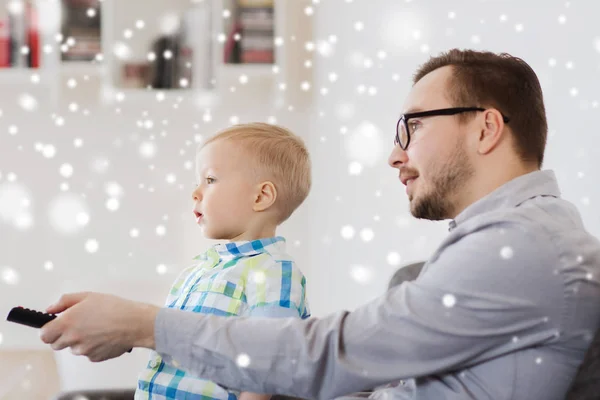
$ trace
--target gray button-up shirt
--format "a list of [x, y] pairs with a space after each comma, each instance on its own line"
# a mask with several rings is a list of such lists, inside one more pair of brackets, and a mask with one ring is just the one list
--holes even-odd
[[371, 397], [394, 399], [485, 399], [542, 400], [563, 399], [590, 342], [600, 324], [600, 242], [585, 231], [576, 207], [561, 198], [554, 174], [550, 171], [536, 171], [512, 180], [467, 208], [450, 223], [450, 233], [424, 267], [418, 278], [390, 290], [383, 296], [351, 312], [342, 311], [325, 318], [296, 319], [234, 318], [201, 315], [170, 309], [161, 309], [155, 324], [156, 348], [159, 353], [173, 357], [184, 368], [227, 387], [255, 392], [287, 394], [307, 398], [328, 399], [402, 380], [402, 384], [376, 391]]

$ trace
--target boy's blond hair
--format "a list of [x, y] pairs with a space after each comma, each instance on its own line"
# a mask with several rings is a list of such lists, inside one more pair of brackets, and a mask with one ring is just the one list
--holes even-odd
[[271, 124], [255, 122], [251, 123], [234, 125], [221, 131], [204, 142], [201, 147], [219, 140], [231, 140], [242, 144], [244, 149], [253, 159], [253, 165], [259, 179], [268, 179], [274, 184], [277, 191], [277, 197], [274, 205], [278, 213], [277, 224], [280, 224], [289, 218], [294, 211], [301, 205], [308, 195], [311, 185], [311, 164], [309, 154], [302, 139], [284, 127]]

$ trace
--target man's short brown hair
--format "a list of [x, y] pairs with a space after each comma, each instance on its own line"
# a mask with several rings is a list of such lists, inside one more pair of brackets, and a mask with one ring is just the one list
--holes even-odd
[[[524, 162], [536, 162], [539, 168], [542, 166], [547, 137], [547, 123], [542, 91], [538, 78], [532, 68], [523, 60], [505, 53], [497, 53], [468, 50], [453, 49], [430, 59], [418, 69], [413, 80], [415, 84], [428, 73], [445, 66], [451, 66], [453, 70], [448, 94], [456, 107], [474, 106], [495, 108], [510, 119], [507, 125], [512, 132], [517, 153]], [[459, 118], [471, 118], [473, 114], [460, 115]]]

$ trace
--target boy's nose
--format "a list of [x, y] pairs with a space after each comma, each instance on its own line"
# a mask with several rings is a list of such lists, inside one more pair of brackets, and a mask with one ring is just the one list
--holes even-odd
[[193, 201], [199, 201], [201, 198], [201, 194], [198, 188], [195, 188], [192, 193], [192, 197]]

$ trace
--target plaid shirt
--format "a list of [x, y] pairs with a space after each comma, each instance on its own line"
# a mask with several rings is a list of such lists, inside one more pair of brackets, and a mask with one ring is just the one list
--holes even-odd
[[[183, 271], [174, 283], [166, 300], [167, 307], [207, 314], [226, 316], [298, 317], [308, 318], [310, 314], [305, 296], [305, 278], [292, 259], [285, 251], [285, 238], [279, 237], [249, 241], [217, 244], [204, 253], [194, 258], [197, 263]], [[239, 391], [227, 390], [213, 382], [197, 378], [178, 368], [176, 360], [163, 358], [157, 353], [153, 351], [147, 366], [139, 376], [135, 399], [163, 400], [168, 399], [197, 399], [201, 400], [222, 399], [236, 400], [239, 395]]]

